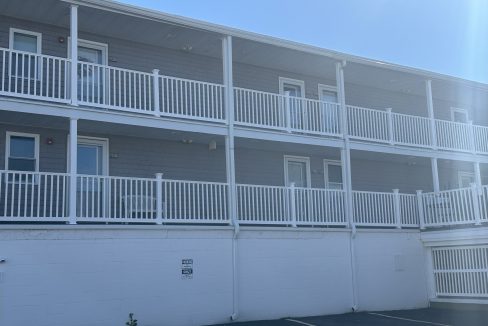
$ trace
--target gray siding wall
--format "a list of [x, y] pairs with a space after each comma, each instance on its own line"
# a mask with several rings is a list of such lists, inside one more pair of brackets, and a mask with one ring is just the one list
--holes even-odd
[[[140, 43], [98, 35], [90, 34], [80, 31], [79, 38], [108, 44], [108, 49], [109, 65], [112, 66], [136, 70], [146, 72], [150, 72], [154, 69], [160, 69], [160, 73], [166, 75], [211, 82], [222, 83], [222, 63], [219, 59], [173, 50], [167, 48], [152, 46]], [[8, 47], [9, 41], [9, 28], [11, 27], [33, 31], [42, 33], [42, 53], [62, 57], [67, 57], [67, 53], [69, 30], [50, 25], [43, 24], [11, 18], [12, 17], [0, 16], [0, 47]], [[57, 42], [60, 36], [64, 37], [66, 41], [62, 43]]]
[[[129, 137], [125, 136], [87, 133], [80, 132], [80, 136], [109, 138], [109, 174], [115, 176], [138, 177], [154, 177], [155, 173], [162, 172], [165, 178], [200, 181], [226, 182], [225, 150], [220, 144], [216, 150], [210, 151], [207, 143], [184, 144], [180, 142], [160, 139]], [[324, 160], [334, 160], [338, 158], [324, 155], [305, 155], [298, 145], [290, 145], [290, 150], [264, 150], [244, 148], [236, 148], [236, 183], [284, 186], [284, 155], [302, 156], [310, 158], [311, 184], [314, 188], [324, 188]], [[417, 189], [432, 191], [432, 177], [430, 164], [410, 165], [396, 161], [363, 159], [353, 158], [352, 163], [352, 181], [354, 190], [391, 192], [393, 188], [399, 188], [401, 192], [414, 193]], [[68, 132], [63, 130], [38, 128], [0, 124], [0, 168], [5, 169], [6, 132], [11, 131], [40, 134], [40, 171], [51, 172], [66, 172], [67, 164], [67, 142]], [[472, 164], [452, 161], [439, 161], [440, 189], [449, 189], [458, 187], [458, 171], [473, 171]], [[488, 175], [488, 168], [482, 165], [482, 176]], [[54, 144], [47, 145], [47, 138], [53, 138]], [[293, 151], [293, 146], [298, 150]]]
[[[161, 74], [191, 79], [213, 82], [222, 83], [222, 63], [220, 59], [178, 51], [110, 37], [85, 33], [80, 30], [80, 38], [98, 42], [107, 43], [109, 48], [109, 65], [119, 67], [149, 72], [153, 69], [160, 69]], [[379, 109], [392, 108], [394, 112], [404, 113], [422, 116], [427, 116], [426, 100], [424, 96], [389, 91], [364, 85], [351, 84], [346, 82], [346, 100], [348, 104]], [[306, 98], [318, 99], [318, 84], [334, 85], [336, 80], [300, 74], [235, 62], [234, 67], [234, 80], [235, 86], [277, 93], [279, 92], [279, 76], [301, 80], [305, 82]], [[8, 47], [9, 27], [31, 30], [42, 33], [42, 47], [43, 53], [56, 56], [67, 57], [67, 40], [69, 30], [49, 25], [22, 20], [4, 16], [0, 16], [0, 47]], [[463, 107], [467, 105], [435, 98], [434, 103], [436, 117], [450, 120], [450, 106]], [[479, 113], [472, 113], [471, 118], [476, 122], [486, 124], [488, 120], [488, 115]], [[57, 42], [60, 35], [66, 39], [64, 43]]]

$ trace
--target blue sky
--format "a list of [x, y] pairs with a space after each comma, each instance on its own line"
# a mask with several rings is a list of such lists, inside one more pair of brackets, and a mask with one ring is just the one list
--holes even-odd
[[488, 0], [282, 0], [121, 0], [127, 3], [268, 35], [279, 37], [356, 55], [429, 70], [473, 80], [488, 83]]

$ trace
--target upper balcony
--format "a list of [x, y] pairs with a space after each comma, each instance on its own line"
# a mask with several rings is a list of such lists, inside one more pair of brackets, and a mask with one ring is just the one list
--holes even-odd
[[[73, 62], [69, 54], [70, 16], [68, 3], [46, 0], [46, 6], [29, 0], [28, 5], [20, 6], [11, 1], [1, 8], [5, 18], [0, 25], [1, 32], [12, 34], [12, 27], [42, 33], [42, 50], [37, 53], [13, 50], [11, 35], [0, 40], [0, 94], [5, 98], [20, 98], [66, 105], [76, 104], [81, 109], [99, 110], [105, 112], [122, 112], [140, 116], [198, 122], [210, 125], [225, 125], [228, 121], [222, 63], [221, 34], [163, 21], [125, 15], [86, 6], [79, 6], [79, 49], [99, 49], [101, 57], [95, 60], [89, 52], [75, 60], [76, 68], [72, 69]], [[347, 105], [342, 106], [329, 98], [322, 98], [320, 91], [324, 87], [333, 93], [336, 85], [335, 66], [339, 59], [234, 36], [233, 57], [233, 95], [234, 123], [238, 129], [249, 131], [255, 135], [270, 132], [278, 136], [291, 134], [338, 140], [346, 135], [354, 142], [380, 145], [400, 149], [435, 150], [488, 155], [488, 128], [483, 126], [486, 120], [483, 114], [471, 108], [469, 119], [462, 122], [449, 121], [449, 107], [484, 106], [487, 92], [472, 89], [462, 84], [439, 79], [433, 81], [433, 103], [436, 119], [427, 117], [425, 86], [426, 77], [412, 72], [369, 66], [352, 61], [345, 67], [345, 97]], [[296, 92], [287, 92], [282, 80], [303, 81], [303, 87]], [[43, 7], [50, 7], [52, 14], [42, 15]], [[467, 120], [475, 120], [477, 124], [472, 124]], [[151, 29], [156, 33], [145, 33]]]

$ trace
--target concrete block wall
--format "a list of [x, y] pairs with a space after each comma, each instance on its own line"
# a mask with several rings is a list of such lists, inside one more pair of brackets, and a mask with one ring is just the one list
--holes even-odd
[[[124, 325], [129, 312], [134, 312], [141, 326], [182, 325], [201, 325], [227, 322], [233, 311], [232, 232], [231, 227], [83, 226], [5, 226], [0, 229], [0, 257], [7, 261], [0, 265], [0, 325], [96, 325], [111, 326]], [[352, 271], [349, 247], [350, 235], [349, 230], [328, 230], [269, 228], [243, 228], [237, 241], [237, 267], [239, 320], [269, 319], [273, 318], [341, 313], [352, 311]], [[427, 306], [424, 266], [419, 259], [423, 252], [418, 231], [390, 230], [386, 231], [359, 231], [355, 240], [359, 310], [402, 309]], [[181, 273], [182, 259], [193, 259], [193, 279], [183, 279]], [[402, 272], [395, 269], [395, 263], [403, 266]], [[399, 254], [404, 261], [397, 262]]]

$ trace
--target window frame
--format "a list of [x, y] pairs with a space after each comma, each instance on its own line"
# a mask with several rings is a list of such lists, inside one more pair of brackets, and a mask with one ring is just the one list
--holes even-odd
[[462, 178], [464, 177], [468, 177], [472, 178], [474, 183], [476, 183], [476, 176], [474, 172], [468, 171], [458, 171], [458, 187], [461, 188], [462, 186]]
[[[344, 190], [344, 183], [343, 166], [342, 161], [338, 160], [323, 159], [324, 177], [324, 185], [325, 189], [332, 190]], [[330, 181], [329, 180], [328, 169], [329, 171], [329, 165], [333, 165], [338, 166], [341, 168], [341, 174], [342, 180], [341, 185], [342, 185], [341, 189], [331, 189], [329, 186]]]
[[[9, 49], [14, 51], [18, 51], [20, 50], [14, 50], [14, 34], [16, 33], [23, 34], [31, 36], [35, 36], [37, 39], [37, 52], [34, 53], [37, 54], [42, 54], [42, 33], [33, 31], [20, 29], [11, 27], [9, 30]], [[26, 51], [19, 51], [21, 52], [25, 52]]]
[[[78, 43], [77, 47], [84, 47], [102, 51], [103, 61], [101, 65], [108, 66], [109, 47], [107, 43], [98, 42], [84, 39], [78, 39]], [[67, 58], [71, 58], [71, 39], [72, 38], [68, 37]]]
[[35, 143], [34, 146], [35, 171], [18, 171], [21, 172], [39, 172], [39, 167], [40, 139], [40, 135], [36, 134], [20, 132], [6, 131], [6, 140], [5, 163], [5, 170], [10, 171], [17, 171], [15, 170], [10, 170], [9, 162], [11, 145], [11, 137], [13, 136], [29, 138], [33, 138]]
[[286, 77], [279, 77], [279, 92], [281, 95], [285, 95], [284, 86], [286, 84], [291, 84], [300, 87], [301, 91], [301, 96], [298, 98], [305, 98], [305, 82], [302, 80], [294, 79]]
[[466, 123], [470, 122], [469, 117], [469, 112], [468, 110], [463, 108], [451, 107], [450, 109], [450, 113], [451, 121], [453, 122], [462, 123], [464, 122], [455, 121], [455, 113], [460, 113], [465, 115], [466, 119]]
[[332, 103], [330, 102], [325, 101], [322, 99], [322, 95], [323, 91], [327, 91], [336, 93], [337, 102], [334, 103], [337, 104], [339, 103], [339, 96], [337, 87], [335, 86], [323, 84], [318, 84], [318, 97], [319, 101], [328, 103]]
[[311, 188], [311, 182], [312, 184], [311, 176], [310, 161], [310, 157], [299, 156], [289, 155], [285, 155], [284, 158], [284, 183], [285, 187], [288, 187], [289, 182], [288, 166], [288, 162], [291, 161], [295, 161], [299, 162], [307, 164], [306, 165], [307, 186], [304, 188]]

